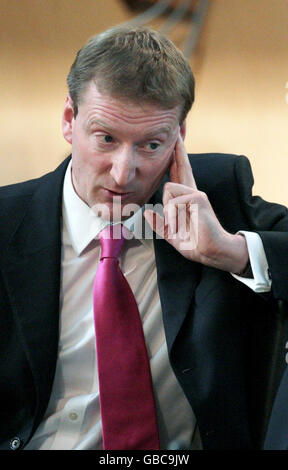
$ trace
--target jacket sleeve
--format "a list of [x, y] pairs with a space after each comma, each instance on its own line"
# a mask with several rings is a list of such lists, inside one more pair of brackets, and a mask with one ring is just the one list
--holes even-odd
[[245, 157], [238, 157], [235, 161], [235, 176], [237, 183], [240, 198], [241, 208], [244, 216], [247, 220], [252, 231], [258, 233], [262, 240], [269, 267], [270, 274], [272, 281], [272, 291], [273, 295], [276, 299], [288, 301], [288, 209], [282, 205], [268, 202], [257, 196], [252, 196], [252, 189], [254, 181], [249, 160]]

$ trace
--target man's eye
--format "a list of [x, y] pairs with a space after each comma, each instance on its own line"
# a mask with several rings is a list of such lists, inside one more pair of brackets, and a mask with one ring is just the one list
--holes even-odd
[[145, 150], [152, 151], [157, 150], [160, 144], [156, 142], [150, 142], [148, 143], [143, 146]]
[[104, 143], [109, 143], [113, 142], [113, 137], [109, 135], [104, 135], [103, 134], [102, 139]]
[[155, 142], [153, 142], [149, 144], [152, 150], [156, 150], [159, 146], [159, 144]]

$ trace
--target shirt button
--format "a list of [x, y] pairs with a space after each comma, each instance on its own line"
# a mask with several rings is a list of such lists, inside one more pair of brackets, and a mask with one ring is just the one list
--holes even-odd
[[78, 418], [78, 414], [75, 412], [70, 412], [69, 415], [69, 419], [73, 421], [76, 421]]
[[21, 445], [21, 439], [19, 437], [15, 437], [10, 440], [10, 449], [13, 450], [17, 450]]

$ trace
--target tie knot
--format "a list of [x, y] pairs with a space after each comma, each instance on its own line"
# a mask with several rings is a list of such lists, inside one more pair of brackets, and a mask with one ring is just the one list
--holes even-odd
[[102, 230], [99, 237], [101, 246], [101, 259], [109, 257], [110, 258], [118, 258], [125, 241], [123, 230], [123, 226], [119, 224], [113, 226], [109, 225]]

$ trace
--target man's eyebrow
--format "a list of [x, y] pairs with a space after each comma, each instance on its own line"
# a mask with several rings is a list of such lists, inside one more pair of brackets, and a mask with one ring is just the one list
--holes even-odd
[[111, 130], [113, 129], [109, 127], [109, 125], [102, 121], [94, 118], [95, 119], [89, 120], [86, 123], [86, 128], [90, 128], [94, 125], [100, 125], [102, 127], [106, 128], [107, 130]]
[[[149, 131], [143, 135], [143, 140], [148, 139], [155, 137], [160, 134], [165, 134], [169, 135], [171, 131], [171, 127], [169, 126], [163, 126], [158, 128], [156, 128], [150, 131]], [[92, 119], [87, 121], [86, 126], [86, 128], [90, 128], [94, 125], [98, 125], [104, 128], [108, 131], [111, 132], [115, 131], [115, 128], [112, 127], [108, 124], [100, 120], [94, 118]]]
[[165, 127], [156, 128], [151, 131], [143, 135], [144, 139], [147, 139], [152, 138], [159, 134], [170, 134], [171, 130], [170, 126], [163, 126]]

